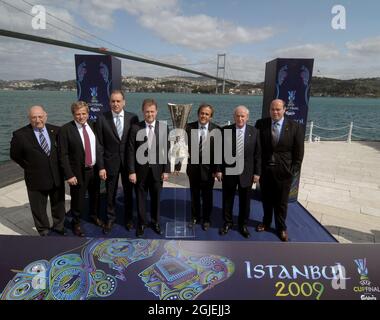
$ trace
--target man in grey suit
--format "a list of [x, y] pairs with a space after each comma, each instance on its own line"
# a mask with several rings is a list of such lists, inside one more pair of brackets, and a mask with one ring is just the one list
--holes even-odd
[[96, 129], [98, 141], [98, 165], [100, 178], [105, 181], [107, 193], [107, 222], [104, 227], [103, 232], [107, 235], [111, 230], [113, 225], [116, 220], [115, 201], [118, 186], [119, 176], [121, 176], [124, 194], [125, 228], [130, 231], [133, 227], [133, 186], [128, 177], [129, 172], [126, 159], [127, 142], [129, 137], [130, 130], [133, 124], [138, 123], [138, 118], [136, 114], [124, 111], [125, 101], [123, 92], [119, 90], [115, 90], [111, 92], [110, 101], [110, 105], [111, 111], [106, 112], [96, 120]]
[[30, 108], [29, 113], [29, 118], [30, 124], [14, 132], [11, 142], [10, 157], [24, 169], [24, 176], [30, 205], [35, 225], [37, 230], [41, 236], [45, 236], [49, 234], [50, 228], [47, 212], [47, 200], [49, 196], [51, 207], [51, 211], [53, 219], [53, 225], [52, 229], [62, 235], [67, 234], [64, 228], [65, 210], [64, 181], [58, 162], [57, 143], [57, 134], [60, 128], [47, 123], [47, 114], [42, 106], [37, 105]]

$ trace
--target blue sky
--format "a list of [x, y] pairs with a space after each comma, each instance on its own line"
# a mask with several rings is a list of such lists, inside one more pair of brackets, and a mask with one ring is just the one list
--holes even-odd
[[[199, 70], [216, 75], [216, 57], [218, 53], [227, 53], [227, 77], [239, 80], [254, 81], [263, 81], [266, 62], [278, 57], [306, 57], [315, 59], [314, 75], [344, 79], [362, 77], [380, 77], [380, 1], [374, 0], [329, 1], [293, 0], [284, 1], [274, 0], [258, 1], [246, 0], [212, 1], [196, 0], [94, 0], [83, 1], [75, 0], [62, 2], [57, 0], [0, 0], [0, 28], [55, 38], [92, 46], [106, 47], [116, 51], [124, 51], [82, 33], [77, 28], [81, 28], [125, 49], [125, 53], [145, 56]], [[74, 79], [73, 54], [83, 52], [0, 37], [0, 79], [18, 79], [47, 78], [57, 80]], [[123, 75], [157, 76], [178, 75], [189, 75], [181, 72], [140, 63], [123, 60]], [[25, 11], [30, 14], [31, 5], [42, 5], [48, 12], [46, 30], [33, 30], [31, 24], [32, 16], [20, 11]], [[330, 10], [337, 4], [344, 6], [346, 13], [346, 30], [334, 30], [330, 24], [334, 16]], [[74, 26], [65, 25], [62, 20]], [[59, 26], [63, 31], [54, 27]]]

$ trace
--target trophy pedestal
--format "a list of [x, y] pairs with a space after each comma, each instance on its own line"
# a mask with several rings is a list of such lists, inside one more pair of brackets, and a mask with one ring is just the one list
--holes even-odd
[[[169, 139], [171, 142], [171, 146], [169, 152], [169, 156], [171, 159], [171, 172], [174, 168], [175, 160], [179, 160], [183, 164], [188, 157], [187, 138], [185, 130], [187, 120], [191, 110], [192, 104], [178, 104], [168, 103], [169, 112], [170, 112], [173, 124], [175, 130], [172, 130], [169, 135]], [[194, 227], [189, 228], [187, 219], [186, 210], [187, 210], [186, 189], [179, 188], [175, 188], [175, 196], [173, 200], [174, 208], [173, 207], [174, 215], [174, 221], [168, 222], [166, 225], [166, 231], [165, 238], [194, 238], [195, 236]], [[173, 184], [177, 185], [176, 177]]]
[[168, 238], [194, 238], [195, 234], [194, 227], [189, 227], [187, 222], [185, 221], [175, 221], [171, 222], [167, 222], [166, 225], [166, 232], [165, 237]]
[[[190, 220], [188, 216], [189, 215], [187, 202], [188, 197], [189, 189], [183, 188], [174, 188], [174, 199], [172, 199], [172, 205], [173, 205], [171, 209], [174, 214], [173, 220], [166, 223], [166, 227], [165, 238], [195, 238], [195, 227], [189, 227]], [[173, 183], [177, 184], [178, 182], [176, 177]]]

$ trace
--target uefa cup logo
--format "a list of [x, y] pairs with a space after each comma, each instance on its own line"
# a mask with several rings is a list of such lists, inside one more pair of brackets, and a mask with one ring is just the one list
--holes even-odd
[[288, 91], [288, 107], [293, 107], [295, 104], [296, 94], [296, 90], [292, 90], [294, 91]]
[[92, 99], [91, 97], [91, 101], [92, 103], [96, 103], [98, 102], [97, 97], [97, 87], [90, 87], [90, 92]]
[[360, 276], [360, 284], [363, 285], [370, 285], [370, 282], [368, 276], [368, 270], [366, 266], [366, 258], [362, 259], [355, 259], [354, 262], [355, 262], [357, 266], [357, 270]]

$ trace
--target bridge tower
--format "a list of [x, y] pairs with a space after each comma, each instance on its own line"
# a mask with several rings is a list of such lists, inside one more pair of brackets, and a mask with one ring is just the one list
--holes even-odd
[[226, 54], [217, 54], [217, 70], [216, 77], [219, 78], [221, 74], [221, 77], [223, 80], [224, 81], [216, 80], [216, 94], [218, 94], [218, 91], [220, 83], [222, 83], [222, 94], [226, 93], [225, 92], [225, 72], [226, 58]]

